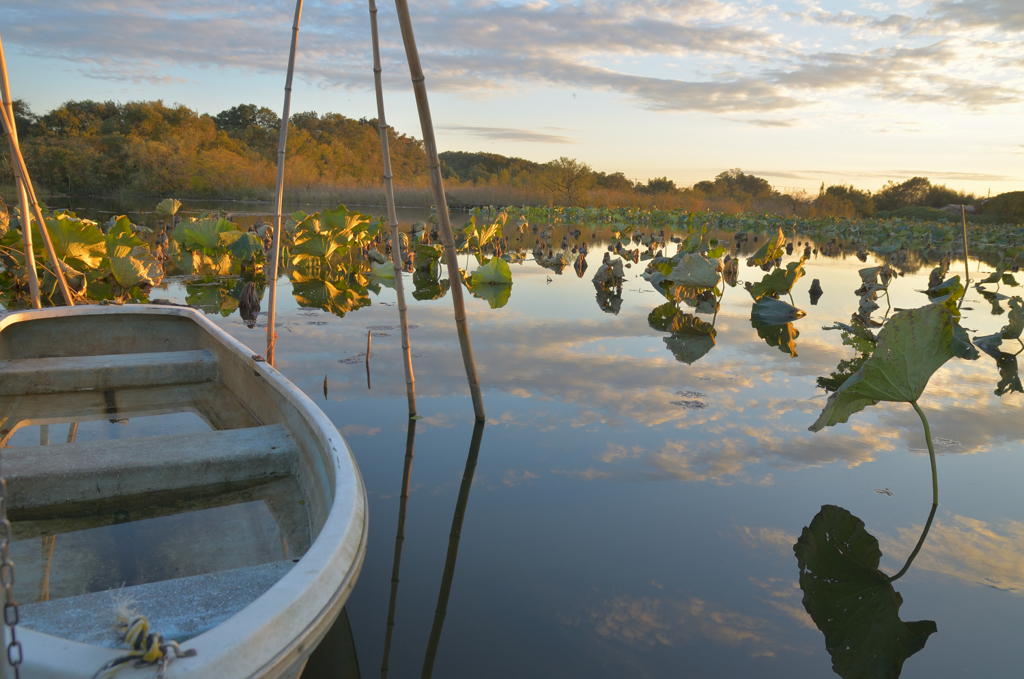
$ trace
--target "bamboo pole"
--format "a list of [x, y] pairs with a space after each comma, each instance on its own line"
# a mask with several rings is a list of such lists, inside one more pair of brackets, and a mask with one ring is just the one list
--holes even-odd
[[286, 79], [283, 109], [279, 138], [277, 168], [275, 204], [275, 217], [271, 248], [271, 257], [269, 273], [270, 284], [268, 308], [266, 361], [273, 367], [275, 362], [274, 355], [276, 340], [275, 332], [277, 287], [281, 228], [286, 144], [290, 110], [290, 103], [298, 34], [303, 0], [296, 0], [295, 10]]
[[[26, 204], [21, 208], [22, 216], [23, 232], [28, 234], [26, 242], [26, 265], [32, 260], [32, 272], [34, 269], [34, 260], [28, 259], [32, 254], [30, 228], [30, 219], [27, 207], [32, 207], [45, 246], [66, 305], [74, 307], [74, 301], [57, 258], [45, 221], [43, 217], [21, 152], [13, 115], [13, 104], [8, 105], [9, 95], [9, 86], [5, 59], [3, 57], [2, 41], [0, 44], [0, 80], [3, 84], [4, 95], [4, 105], [0, 107], [0, 122], [8, 138], [16, 178], [20, 176], [19, 194], [24, 193]], [[38, 296], [38, 281], [36, 292]]]
[[473, 357], [466, 316], [461, 279], [446, 200], [425, 82], [406, 0], [396, 0], [396, 7], [417, 104], [434, 202], [443, 245], [450, 283], [454, 313], [461, 350], [471, 394], [476, 419], [483, 421], [485, 417], [480, 386]]
[[373, 67], [382, 157], [383, 176], [387, 209], [391, 236], [392, 256], [400, 324], [405, 375], [410, 419], [416, 416], [415, 381], [411, 356], [411, 348], [407, 316], [407, 310], [402, 273], [402, 255], [396, 208], [394, 198], [387, 122], [386, 124], [382, 84], [382, 70], [380, 58], [377, 19], [377, 8], [374, 0], [369, 0], [369, 6], [373, 59]]
[[[20, 211], [20, 217], [28, 282], [29, 284], [32, 308], [41, 308], [41, 304], [37, 272], [35, 265], [31, 234], [31, 222], [28, 198], [24, 185], [24, 180], [19, 169], [15, 169], [14, 173]], [[14, 122], [13, 101], [11, 96], [2, 42], [0, 42], [0, 98], [12, 123]], [[16, 125], [12, 125], [12, 137], [17, 140], [17, 132]], [[14, 154], [13, 142], [9, 139], [12, 158]], [[12, 161], [12, 167], [17, 167]]]
[[452, 585], [462, 528], [471, 487], [479, 453], [485, 421], [479, 419], [474, 427], [469, 451], [456, 505], [438, 600], [422, 672], [422, 679], [430, 679], [436, 657]]
[[0, 120], [12, 146], [12, 160], [25, 179], [22, 185], [25, 189], [36, 220], [58, 283], [67, 306], [74, 306], [74, 300], [66, 281], [53, 245], [36, 197], [17, 139], [10, 133], [14, 128], [13, 119], [9, 119], [5, 107], [0, 106]]
[[398, 524], [396, 532], [390, 595], [386, 627], [383, 656], [381, 668], [381, 679], [386, 679], [389, 671], [389, 658], [395, 618], [401, 557], [404, 540], [405, 527], [414, 447], [416, 420], [410, 418], [408, 425], [406, 449], [399, 509]]
[[960, 301], [961, 306], [966, 296], [970, 280], [969, 273], [968, 248], [968, 241], [965, 205], [961, 204], [964, 247], [965, 267], [964, 294]]

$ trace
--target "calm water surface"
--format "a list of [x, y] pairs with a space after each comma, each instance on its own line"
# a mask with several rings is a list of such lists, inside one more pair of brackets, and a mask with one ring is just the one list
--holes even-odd
[[[420, 676], [426, 661], [437, 677], [835, 677], [822, 635], [804, 610], [793, 543], [824, 504], [840, 505], [862, 520], [881, 545], [883, 572], [897, 572], [913, 549], [931, 507], [931, 477], [920, 421], [907, 404], [882, 404], [818, 434], [807, 431], [827, 399], [816, 380], [856, 353], [822, 325], [848, 321], [857, 306], [858, 269], [881, 262], [813, 257], [792, 298], [808, 315], [796, 322], [795, 353], [767, 344], [750, 324], [751, 297], [740, 287], [727, 289], [715, 322], [717, 345], [691, 365], [677, 360], [647, 315], [666, 300], [639, 276], [645, 263], [628, 268], [619, 314], [601, 311], [591, 280], [604, 248], [599, 239], [591, 249], [590, 269], [581, 280], [569, 266], [561, 276], [530, 261], [512, 266], [514, 281], [509, 305], [497, 310], [467, 295], [469, 326], [488, 416], [474, 451], [474, 419], [449, 299], [408, 302], [420, 419], [416, 424], [392, 635], [386, 664], [391, 677]], [[903, 596], [902, 620], [935, 620], [938, 630], [903, 667], [902, 677], [1014, 677], [1024, 664], [1024, 500], [1020, 491], [1024, 470], [1024, 397], [993, 394], [1000, 377], [994, 360], [984, 354], [975, 362], [952, 360], [934, 375], [920, 403], [930, 419], [939, 455], [940, 505], [924, 548], [895, 589]], [[283, 277], [277, 366], [324, 409], [348, 441], [363, 474], [370, 502], [370, 536], [365, 565], [346, 607], [362, 676], [376, 676], [384, 659], [408, 425], [395, 292], [384, 287], [369, 306], [341, 318], [296, 304]], [[973, 335], [994, 333], [1008, 321], [971, 289], [962, 323]], [[929, 266], [890, 284], [892, 307], [913, 309], [925, 303]], [[209, 318], [256, 351], [264, 349], [265, 327], [247, 328], [236, 314]], [[185, 301], [185, 285], [172, 281], [150, 296]], [[825, 295], [812, 306], [807, 289], [818, 277]], [[759, 281], [762, 271], [741, 266], [740, 280]], [[368, 328], [373, 334], [368, 378], [364, 356]], [[445, 585], [450, 585], [445, 616], [436, 613]]]

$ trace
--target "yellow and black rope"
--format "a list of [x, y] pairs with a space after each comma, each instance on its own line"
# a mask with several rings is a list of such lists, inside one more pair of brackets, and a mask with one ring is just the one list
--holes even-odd
[[189, 657], [197, 655], [195, 648], [183, 651], [175, 641], [165, 640], [160, 633], [150, 631], [149, 621], [145, 616], [132, 612], [118, 613], [116, 624], [118, 633], [130, 650], [125, 655], [117, 657], [103, 666], [93, 675], [93, 679], [107, 679], [134, 660], [134, 667], [159, 666], [157, 679], [161, 679], [172, 657]]

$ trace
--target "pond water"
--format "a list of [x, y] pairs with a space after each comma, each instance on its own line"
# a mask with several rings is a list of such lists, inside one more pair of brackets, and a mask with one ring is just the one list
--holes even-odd
[[[824, 505], [838, 505], [858, 517], [880, 545], [882, 571], [896, 573], [913, 550], [931, 510], [931, 474], [921, 423], [910, 404], [882, 403], [820, 433], [809, 433], [828, 396], [816, 381], [857, 355], [829, 325], [848, 321], [858, 307], [859, 269], [882, 261], [813, 255], [792, 292], [793, 303], [807, 313], [780, 337], [751, 327], [751, 299], [741, 282], [761, 280], [761, 270], [740, 266], [740, 286], [726, 288], [717, 314], [696, 314], [716, 328], [714, 346], [690, 363], [676, 359], [670, 334], [652, 328], [647, 317], [667, 300], [640, 276], [645, 262], [627, 268], [618, 313], [606, 312], [590, 280], [607, 242], [585, 230], [592, 269], [580, 279], [569, 266], [560, 274], [528, 260], [511, 266], [514, 280], [508, 304], [498, 310], [467, 294], [468, 322], [487, 415], [486, 425], [476, 428], [449, 298], [408, 302], [419, 415], [410, 433], [395, 292], [386, 287], [345, 318], [299, 305], [281, 278], [277, 367], [319, 404], [346, 437], [363, 475], [369, 500], [370, 536], [362, 573], [346, 607], [361, 675], [464, 677], [582, 676], [593, 677], [835, 677], [825, 638], [804, 608], [794, 543]], [[984, 354], [976, 361], [953, 359], [934, 374], [921, 401], [937, 446], [940, 504], [920, 553], [896, 586], [903, 621], [934, 621], [937, 631], [904, 664], [901, 677], [1015, 676], [1024, 662], [1020, 633], [1024, 626], [1024, 396], [994, 393], [1002, 377], [995, 361]], [[1008, 321], [972, 288], [965, 299], [962, 325], [974, 336], [995, 333]], [[892, 309], [923, 307], [931, 265], [891, 281], [889, 295]], [[264, 316], [252, 329], [235, 313], [208, 317], [258, 353], [265, 347]], [[150, 295], [182, 303], [191, 295], [184, 282], [171, 280]], [[818, 278], [825, 294], [813, 305], [808, 288]], [[991, 268], [971, 259], [971, 273]]]

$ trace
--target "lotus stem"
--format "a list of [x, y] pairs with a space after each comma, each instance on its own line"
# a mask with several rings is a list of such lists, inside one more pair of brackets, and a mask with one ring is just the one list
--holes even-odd
[[267, 319], [267, 341], [266, 360], [272, 367], [275, 363], [274, 354], [276, 339], [275, 332], [277, 285], [282, 217], [286, 141], [290, 114], [290, 103], [298, 34], [302, 8], [302, 0], [296, 0], [295, 10], [286, 79], [283, 109], [279, 138], [276, 182], [274, 224], [270, 257], [269, 280], [270, 284]]
[[910, 402], [919, 416], [922, 422], [930, 458], [932, 478], [933, 502], [934, 506], [938, 504], [938, 490], [937, 473], [936, 458], [928, 421], [923, 411], [919, 406], [915, 400]]
[[411, 20], [406, 0], [396, 0], [396, 7], [413, 85], [420, 120], [427, 165], [440, 232], [444, 248], [456, 325], [476, 419], [481, 421], [485, 419], [481, 390], [473, 357], [463, 297], [462, 283], [457, 260], [457, 255], [448, 212], [440, 165], [423, 72], [419, 57]]
[[394, 197], [388, 135], [383, 95], [382, 77], [377, 20], [377, 8], [374, 0], [369, 0], [369, 6], [373, 59], [373, 67], [382, 159], [382, 172], [391, 238], [391, 256], [394, 273], [402, 342], [403, 357], [410, 419], [416, 416], [415, 381], [411, 355], [411, 349], [402, 268], [403, 261], [397, 215]]
[[897, 573], [888, 579], [890, 583], [902, 577], [908, 570], [921, 549], [929, 531], [937, 509], [937, 503], [932, 503], [930, 513], [922, 533], [914, 549], [902, 569]]

